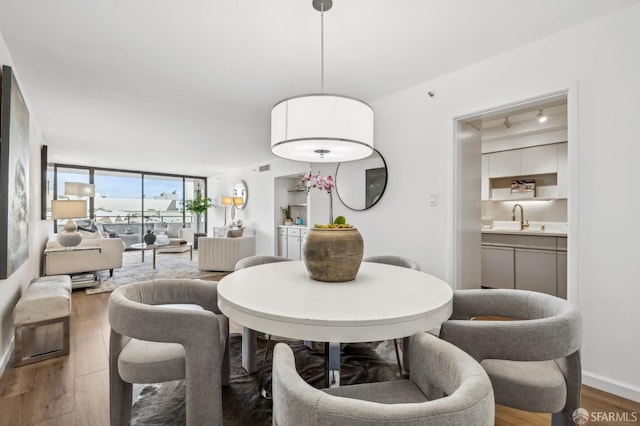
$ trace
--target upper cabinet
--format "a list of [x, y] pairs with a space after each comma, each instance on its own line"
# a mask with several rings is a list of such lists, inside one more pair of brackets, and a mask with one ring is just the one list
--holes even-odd
[[488, 158], [488, 178], [511, 177], [516, 177], [541, 174], [554, 173], [558, 173], [558, 144], [552, 144], [498, 152], [485, 154]]
[[[510, 200], [533, 199], [548, 199], [567, 198], [567, 142], [487, 153], [482, 155], [482, 200]], [[535, 181], [535, 195], [511, 192], [511, 183], [516, 180]]]

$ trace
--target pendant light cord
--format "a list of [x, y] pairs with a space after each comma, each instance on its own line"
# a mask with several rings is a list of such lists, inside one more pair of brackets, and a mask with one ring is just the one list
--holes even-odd
[[324, 2], [321, 2], [321, 93], [324, 93]]

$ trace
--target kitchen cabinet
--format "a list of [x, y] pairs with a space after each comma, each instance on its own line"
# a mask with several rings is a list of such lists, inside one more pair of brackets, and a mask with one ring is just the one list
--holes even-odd
[[482, 273], [482, 285], [486, 287], [495, 288], [501, 288], [514, 289], [515, 285], [514, 262], [513, 263], [514, 249], [510, 247], [495, 247], [483, 246], [481, 251]]
[[295, 260], [301, 260], [301, 233], [299, 228], [287, 228], [287, 258]]
[[481, 154], [481, 200], [514, 200], [523, 199], [523, 195], [511, 193], [511, 181], [517, 179], [534, 179], [536, 183], [535, 199], [548, 199], [567, 198], [568, 192], [567, 142]]
[[278, 255], [294, 260], [302, 260], [302, 243], [307, 233], [307, 229], [299, 227], [280, 226], [278, 229]]
[[485, 201], [490, 199], [490, 185], [488, 173], [489, 154], [483, 154], [481, 157], [481, 200]]
[[521, 149], [520, 152], [521, 156], [520, 161], [520, 175], [531, 175], [553, 173], [557, 173], [558, 169], [558, 149], [556, 144], [544, 145]]
[[541, 292], [565, 298], [567, 293], [566, 288], [567, 279], [566, 264], [566, 237], [535, 235], [522, 235], [491, 233], [482, 233], [482, 241], [481, 254], [482, 286], [492, 288], [511, 288]]
[[520, 168], [521, 154], [519, 149], [514, 150], [502, 151], [488, 154], [488, 177], [493, 178], [513, 176], [517, 176], [521, 175]]
[[287, 242], [287, 228], [285, 227], [279, 227], [278, 230], [278, 256], [284, 257], [288, 257]]
[[540, 292], [556, 296], [557, 292], [556, 252], [552, 251], [528, 249], [514, 249], [515, 279], [515, 288], [523, 290], [527, 290]]
[[488, 175], [490, 178], [525, 176], [538, 174], [557, 173], [558, 156], [557, 144], [551, 144], [491, 153], [487, 154], [489, 157], [489, 170]]
[[568, 276], [567, 271], [567, 238], [557, 238], [557, 279], [558, 297], [562, 298], [567, 299], [567, 280]]
[[557, 146], [558, 151], [558, 155], [557, 190], [557, 198], [568, 198], [568, 182], [569, 178], [568, 173], [568, 143], [562, 143]]

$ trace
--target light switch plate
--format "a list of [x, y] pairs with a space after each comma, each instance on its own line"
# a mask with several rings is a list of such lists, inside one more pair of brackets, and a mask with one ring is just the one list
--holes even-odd
[[438, 204], [438, 193], [429, 193], [429, 206], [437, 206]]

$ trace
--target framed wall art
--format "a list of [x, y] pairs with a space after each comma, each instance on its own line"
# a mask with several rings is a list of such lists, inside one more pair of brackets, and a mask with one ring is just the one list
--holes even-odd
[[29, 114], [11, 67], [3, 65], [0, 77], [0, 279], [5, 279], [18, 269], [29, 257], [29, 240], [28, 236], [29, 214]]

